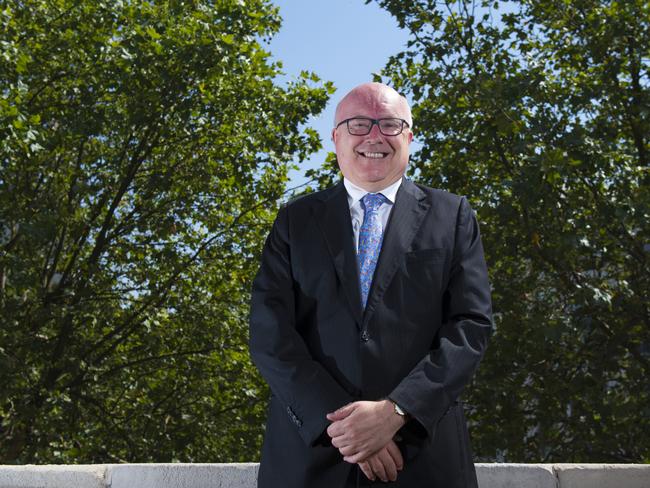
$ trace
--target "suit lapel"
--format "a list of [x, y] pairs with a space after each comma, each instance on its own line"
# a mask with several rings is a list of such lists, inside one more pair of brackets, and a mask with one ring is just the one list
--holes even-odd
[[382, 247], [365, 311], [363, 315], [362, 329], [365, 329], [377, 305], [381, 300], [385, 292], [411, 243], [425, 216], [430, 207], [430, 203], [425, 200], [425, 194], [411, 181], [404, 179], [400, 185], [383, 240]]
[[314, 213], [317, 223], [321, 230], [334, 264], [336, 272], [344, 290], [358, 327], [361, 326], [362, 313], [356, 257], [354, 249], [354, 237], [346, 191], [342, 181], [325, 194], [320, 206], [315, 209]]

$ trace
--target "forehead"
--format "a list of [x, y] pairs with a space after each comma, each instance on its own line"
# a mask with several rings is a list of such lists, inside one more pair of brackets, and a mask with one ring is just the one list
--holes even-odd
[[384, 91], [378, 91], [375, 90], [356, 93], [351, 93], [340, 102], [337, 113], [338, 115], [338, 120], [356, 116], [365, 116], [373, 118], [392, 117], [407, 118], [408, 115], [404, 100], [398, 94]]

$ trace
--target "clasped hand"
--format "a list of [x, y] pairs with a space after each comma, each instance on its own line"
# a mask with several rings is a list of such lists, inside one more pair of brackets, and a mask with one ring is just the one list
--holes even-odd
[[327, 432], [331, 439], [332, 445], [337, 448], [343, 456], [344, 461], [351, 463], [357, 463], [368, 478], [374, 481], [376, 476], [385, 481], [394, 481], [397, 476], [397, 472], [403, 468], [403, 460], [400, 452], [393, 440], [394, 435], [405, 422], [403, 418], [395, 413], [391, 402], [387, 400], [377, 401], [360, 401], [351, 403], [327, 415], [332, 424], [328, 427]]

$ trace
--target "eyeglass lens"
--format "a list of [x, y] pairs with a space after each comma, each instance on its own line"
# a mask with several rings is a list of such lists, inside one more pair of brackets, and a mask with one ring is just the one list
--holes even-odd
[[385, 135], [397, 135], [401, 133], [403, 128], [403, 123], [402, 119], [396, 118], [390, 118], [380, 119], [376, 121], [371, 119], [363, 118], [352, 118], [347, 121], [348, 130], [351, 135], [366, 135], [371, 131], [373, 124], [377, 123], [379, 127], [380, 132]]

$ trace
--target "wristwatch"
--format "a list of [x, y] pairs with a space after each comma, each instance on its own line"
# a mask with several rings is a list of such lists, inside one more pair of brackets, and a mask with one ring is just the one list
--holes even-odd
[[392, 402], [394, 407], [394, 412], [398, 415], [405, 418], [406, 421], [408, 418], [408, 414], [395, 402], [391, 400], [391, 404]]

